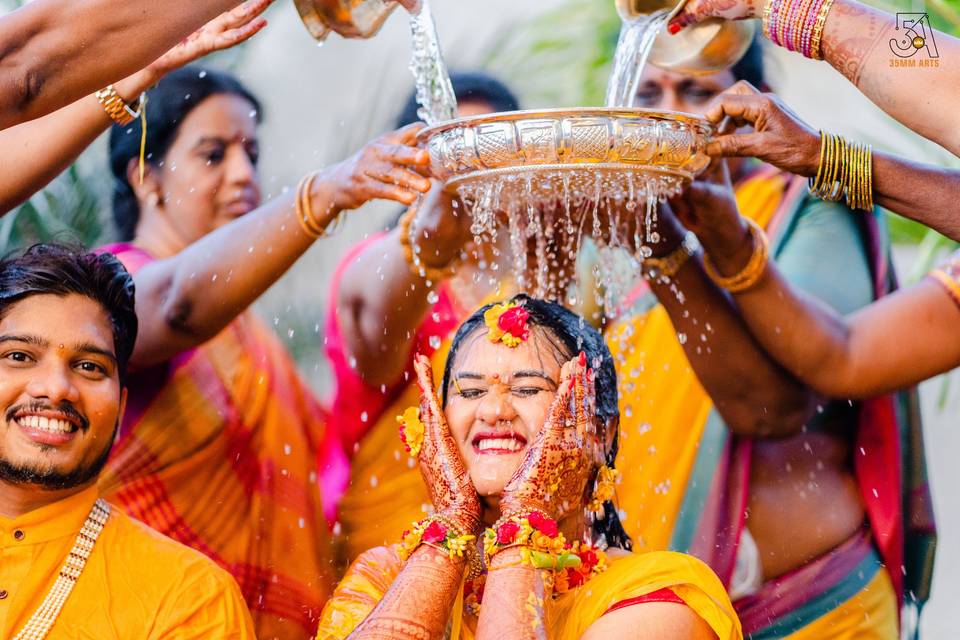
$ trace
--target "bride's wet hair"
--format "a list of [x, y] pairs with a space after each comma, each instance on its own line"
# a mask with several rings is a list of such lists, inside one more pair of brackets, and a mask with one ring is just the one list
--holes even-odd
[[[612, 356], [601, 334], [583, 318], [559, 304], [519, 294], [508, 301], [524, 306], [529, 315], [528, 326], [541, 328], [540, 336], [554, 351], [554, 355], [561, 364], [571, 359], [582, 351], [586, 356], [588, 364], [595, 371], [596, 415], [600, 429], [608, 425], [617, 429], [610, 439], [610, 445], [605, 452], [605, 463], [612, 468], [617, 455], [619, 436], [618, 432], [619, 416], [617, 378]], [[478, 310], [460, 325], [454, 337], [446, 362], [440, 390], [442, 405], [446, 406], [453, 364], [461, 347], [477, 331], [486, 328], [484, 314], [495, 302]], [[630, 550], [633, 544], [623, 527], [614, 504], [609, 501], [604, 504], [604, 513], [593, 522], [594, 541], [604, 540], [608, 545]], [[606, 434], [600, 433], [601, 441], [606, 442]]]

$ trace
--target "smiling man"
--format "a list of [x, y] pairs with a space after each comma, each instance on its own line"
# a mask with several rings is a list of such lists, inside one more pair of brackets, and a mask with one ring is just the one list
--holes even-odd
[[21, 640], [67, 636], [102, 640], [136, 638], [253, 638], [252, 623], [234, 580], [204, 556], [158, 534], [97, 499], [96, 480], [108, 457], [125, 404], [124, 375], [137, 333], [132, 278], [112, 255], [98, 256], [53, 245], [37, 245], [18, 258], [0, 262], [0, 456], [0, 637]]

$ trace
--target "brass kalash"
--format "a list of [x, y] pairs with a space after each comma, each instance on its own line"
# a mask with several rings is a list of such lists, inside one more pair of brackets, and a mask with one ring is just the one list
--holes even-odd
[[[660, 201], [678, 193], [710, 163], [704, 149], [713, 131], [707, 121], [694, 115], [631, 108], [645, 60], [666, 69], [691, 73], [710, 73], [733, 65], [749, 47], [755, 26], [748, 22], [710, 22], [690, 27], [675, 36], [661, 34], [663, 25], [683, 6], [675, 0], [615, 0], [624, 23], [605, 107], [508, 112], [456, 119], [456, 105], [435, 36], [424, 24], [432, 27], [432, 18], [412, 17], [414, 44], [413, 70], [417, 81], [422, 117], [429, 126], [420, 133], [420, 143], [429, 150], [433, 172], [451, 192], [456, 192], [472, 217], [472, 230], [477, 241], [490, 243], [496, 256], [506, 234], [516, 282], [539, 297], [566, 297], [572, 274], [558, 274], [555, 265], [575, 260], [585, 237], [604, 250], [626, 249], [637, 261], [647, 256], [656, 237], [649, 231]], [[382, 0], [294, 0], [312, 34], [322, 39], [332, 29], [349, 37], [368, 37], [376, 32], [396, 4]], [[609, 290], [613, 282], [601, 282]]]

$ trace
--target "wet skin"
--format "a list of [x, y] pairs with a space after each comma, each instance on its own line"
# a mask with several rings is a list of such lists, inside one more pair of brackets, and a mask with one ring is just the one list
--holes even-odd
[[[747, 525], [760, 550], [765, 578], [769, 579], [785, 573], [810, 561], [842, 543], [858, 531], [864, 522], [865, 510], [853, 471], [852, 452], [855, 435], [856, 413], [852, 408], [840, 406], [815, 419], [803, 432], [783, 439], [755, 440], [751, 470]], [[635, 105], [639, 107], [680, 111], [702, 115], [713, 98], [737, 81], [730, 71], [694, 77], [669, 72], [648, 66], [642, 77]], [[744, 168], [741, 162], [732, 165], [728, 159], [728, 165], [734, 178]]]
[[469, 336], [457, 356], [444, 412], [465, 464], [481, 498], [500, 494], [521, 463], [529, 445], [544, 424], [560, 378], [561, 363], [542, 335], [542, 329], [534, 329], [529, 340], [512, 349], [489, 341], [485, 327]]

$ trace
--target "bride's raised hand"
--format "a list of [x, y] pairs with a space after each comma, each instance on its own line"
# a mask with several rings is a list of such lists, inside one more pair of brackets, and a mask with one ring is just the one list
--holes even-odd
[[505, 488], [499, 504], [502, 515], [522, 514], [537, 510], [549, 517], [559, 520], [585, 506], [588, 483], [598, 467], [599, 446], [596, 431], [593, 371], [588, 370], [585, 354], [581, 354], [563, 365], [557, 393], [551, 406], [545, 423], [534, 439], [518, 469]]
[[424, 432], [418, 455], [422, 475], [428, 488], [436, 513], [454, 522], [460, 529], [461, 534], [477, 533], [480, 528], [481, 509], [478, 495], [460, 455], [460, 451], [447, 423], [436, 393], [430, 361], [424, 356], [419, 354], [415, 357], [414, 366], [421, 395], [419, 410], [419, 416]]

